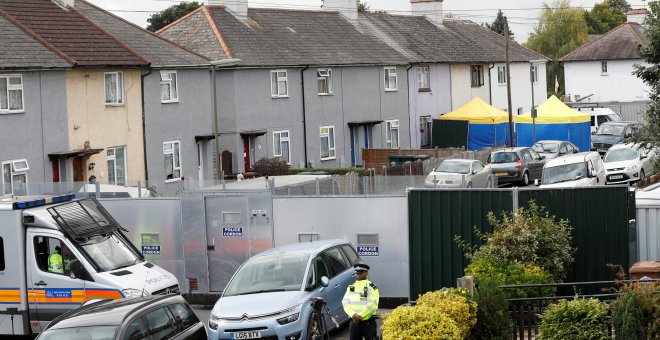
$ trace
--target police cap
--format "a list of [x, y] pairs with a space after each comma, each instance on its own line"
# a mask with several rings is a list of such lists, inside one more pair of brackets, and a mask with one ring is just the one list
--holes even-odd
[[370, 268], [371, 267], [366, 264], [362, 263], [358, 263], [354, 265], [354, 270], [357, 272], [365, 271], [369, 271]]

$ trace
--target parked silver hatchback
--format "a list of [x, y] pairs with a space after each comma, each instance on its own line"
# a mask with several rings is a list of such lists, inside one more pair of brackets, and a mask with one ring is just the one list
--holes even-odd
[[[339, 323], [348, 322], [348, 317], [343, 311], [342, 298], [349, 284], [354, 282], [352, 266], [359, 261], [359, 256], [347, 240], [325, 240], [296, 244], [270, 249], [247, 260], [234, 274], [220, 298], [214, 306], [209, 317], [208, 330], [209, 339], [283, 339], [292, 340], [307, 339], [313, 327], [310, 327], [312, 308], [310, 297], [321, 297], [326, 301], [330, 313], [336, 316]], [[336, 326], [327, 314], [324, 314], [326, 324], [330, 330]]]

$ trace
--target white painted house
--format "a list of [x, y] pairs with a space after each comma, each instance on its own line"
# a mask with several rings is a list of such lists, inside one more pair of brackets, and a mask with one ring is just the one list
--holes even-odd
[[648, 86], [639, 78], [632, 73], [636, 64], [644, 64], [637, 51], [638, 46], [647, 44], [643, 22], [647, 12], [644, 8], [627, 12], [628, 21], [599, 38], [580, 47], [560, 59], [564, 66], [566, 95], [570, 97], [571, 101], [582, 102], [605, 102], [610, 101], [627, 102], [648, 100]]

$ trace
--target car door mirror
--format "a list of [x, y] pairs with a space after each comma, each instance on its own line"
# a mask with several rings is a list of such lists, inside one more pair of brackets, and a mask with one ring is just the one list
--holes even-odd
[[640, 159], [644, 159], [648, 157], [649, 156], [645, 153], [644, 153], [640, 155]]
[[320, 285], [323, 287], [328, 287], [329, 285], [329, 278], [326, 276], [322, 276], [320, 280]]
[[91, 276], [84, 267], [81, 263], [81, 262], [77, 260], [74, 260], [70, 262], [69, 267], [69, 276], [73, 279], [80, 279], [89, 281], [93, 281], [92, 277]]
[[546, 157], [547, 156], [540, 155], [538, 159], [541, 160], [545, 159]]
[[595, 135], [596, 133], [596, 131], [592, 131], [591, 134], [591, 135]]

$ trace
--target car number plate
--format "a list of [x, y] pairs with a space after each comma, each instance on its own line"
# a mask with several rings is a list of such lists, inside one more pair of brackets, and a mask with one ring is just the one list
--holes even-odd
[[235, 339], [257, 339], [261, 338], [261, 333], [258, 331], [248, 331], [244, 332], [234, 332], [232, 338]]
[[611, 179], [622, 179], [623, 177], [623, 175], [614, 175], [609, 178]]
[[606, 153], [607, 151], [607, 149], [598, 149], [596, 150], [600, 153]]
[[509, 174], [506, 172], [500, 172], [496, 173], [496, 176], [506, 176]]

